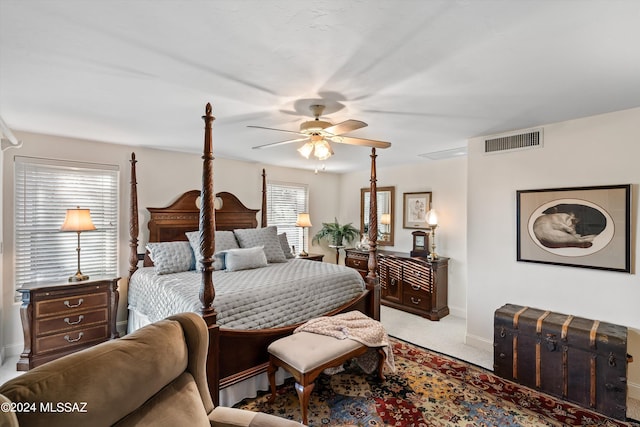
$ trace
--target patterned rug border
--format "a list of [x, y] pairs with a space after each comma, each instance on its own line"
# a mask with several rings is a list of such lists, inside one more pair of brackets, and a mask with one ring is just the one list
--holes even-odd
[[[345, 378], [322, 376], [317, 379], [310, 407], [310, 425], [359, 425], [373, 427], [388, 426], [514, 426], [563, 425], [640, 427], [639, 421], [628, 419], [624, 421], [616, 420], [583, 407], [499, 377], [487, 368], [394, 336], [389, 336], [391, 346], [396, 357], [402, 363], [410, 363], [400, 375], [385, 372], [388, 380], [381, 384], [371, 380], [372, 376], [363, 376], [362, 372], [354, 374], [347, 372]], [[256, 398], [243, 400], [234, 406], [269, 413], [294, 420], [299, 411], [299, 403], [293, 387], [293, 378], [288, 378], [283, 385], [278, 386], [276, 404], [266, 404], [269, 391], [260, 391]], [[363, 387], [370, 387], [368, 394], [357, 393]], [[416, 383], [416, 379], [426, 375], [433, 377], [427, 381], [421, 379]], [[417, 395], [421, 400], [414, 405], [412, 401]], [[427, 369], [419, 369], [416, 376], [416, 366]]]

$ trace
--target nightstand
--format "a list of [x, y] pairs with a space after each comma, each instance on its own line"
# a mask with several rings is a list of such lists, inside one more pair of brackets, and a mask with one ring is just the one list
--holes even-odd
[[297, 259], [303, 259], [307, 260], [316, 261], [322, 262], [323, 260], [324, 255], [322, 254], [317, 254], [309, 253], [308, 256], [296, 256]]
[[98, 276], [82, 282], [69, 282], [63, 281], [32, 284], [24, 286], [18, 290], [22, 295], [21, 317], [24, 337], [24, 349], [17, 364], [17, 370], [25, 371], [65, 355], [87, 348], [104, 341], [119, 337], [116, 327], [116, 318], [119, 295], [118, 288], [118, 277], [110, 277]]

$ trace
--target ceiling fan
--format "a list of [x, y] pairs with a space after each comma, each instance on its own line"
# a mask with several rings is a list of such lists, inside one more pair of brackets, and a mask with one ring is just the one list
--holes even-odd
[[295, 138], [282, 141], [253, 147], [253, 149], [261, 149], [290, 143], [308, 141], [297, 151], [307, 159], [312, 154], [320, 160], [327, 160], [333, 153], [330, 142], [379, 148], [388, 148], [392, 144], [388, 142], [347, 136], [343, 136], [343, 134], [368, 126], [365, 122], [350, 119], [334, 125], [327, 121], [319, 120], [325, 107], [324, 105], [315, 104], [310, 106], [315, 119], [303, 122], [300, 126], [299, 131], [269, 128], [260, 126], [247, 126], [253, 128], [272, 130], [294, 134], [299, 136]]

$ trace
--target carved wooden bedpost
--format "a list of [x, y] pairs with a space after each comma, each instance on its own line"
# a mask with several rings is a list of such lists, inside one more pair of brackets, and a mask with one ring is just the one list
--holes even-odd
[[139, 227], [137, 191], [136, 164], [137, 163], [134, 152], [131, 153], [130, 180], [130, 225], [129, 229], [130, 237], [130, 241], [129, 245], [130, 249], [129, 264], [130, 262], [129, 273], [129, 279], [137, 269], [138, 261], [138, 241]]
[[262, 170], [262, 191], [261, 214], [261, 228], [267, 227], [267, 198], [266, 177], [266, 173], [264, 167]]
[[380, 295], [380, 289], [379, 278], [377, 274], [377, 237], [378, 233], [377, 214], [377, 186], [376, 163], [376, 148], [372, 147], [371, 155], [370, 190], [369, 217], [369, 227], [368, 231], [369, 245], [368, 273], [365, 279], [373, 295], [374, 300], [379, 302], [373, 303], [374, 307], [373, 317], [376, 321], [380, 319], [379, 305]]
[[201, 117], [205, 123], [205, 130], [203, 156], [203, 168], [199, 225], [200, 248], [203, 258], [202, 262], [203, 266], [202, 279], [200, 291], [200, 299], [202, 306], [202, 316], [208, 326], [209, 332], [209, 356], [207, 366], [207, 376], [214, 405], [219, 405], [219, 356], [220, 352], [219, 345], [219, 327], [216, 323], [217, 319], [217, 314], [213, 305], [215, 297], [215, 290], [213, 282], [213, 258], [215, 250], [215, 212], [214, 205], [215, 195], [213, 187], [213, 162], [212, 123], [215, 119], [212, 114], [212, 107], [208, 102], [205, 109], [206, 115]]
[[212, 108], [209, 102], [206, 106], [206, 115], [201, 117], [205, 123], [204, 149], [202, 158], [203, 160], [203, 168], [199, 225], [200, 248], [203, 258], [202, 262], [203, 268], [202, 281], [200, 291], [200, 300], [202, 304], [202, 313], [205, 320], [210, 319], [212, 323], [206, 322], [210, 325], [216, 322], [216, 313], [213, 307], [213, 302], [215, 298], [215, 291], [213, 283], [213, 258], [215, 250], [215, 241], [214, 237], [215, 223], [214, 202], [215, 196], [213, 188], [213, 168], [212, 123], [215, 119], [212, 115]]

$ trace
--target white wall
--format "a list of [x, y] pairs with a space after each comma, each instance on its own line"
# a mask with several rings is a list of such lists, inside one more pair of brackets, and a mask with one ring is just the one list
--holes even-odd
[[[637, 274], [633, 274], [521, 262], [516, 262], [516, 191], [520, 190], [615, 184], [633, 184], [632, 197], [633, 201], [632, 220], [634, 227], [632, 242], [632, 253], [637, 255], [639, 245], [636, 237], [638, 185], [640, 181], [640, 142], [640, 108], [544, 126], [544, 148], [489, 155], [483, 154], [483, 138], [472, 139], [469, 144], [468, 169], [468, 268], [467, 341], [490, 348], [493, 338], [493, 311], [507, 302], [555, 311], [609, 322], [635, 328], [630, 333], [630, 353], [640, 354], [637, 331], [640, 327], [640, 283]], [[629, 383], [640, 384], [640, 370], [637, 362], [629, 365]], [[638, 271], [637, 256], [633, 256], [632, 266], [634, 271]]]
[[[403, 193], [412, 192], [432, 191], [432, 206], [438, 213], [439, 225], [436, 231], [436, 253], [444, 257], [449, 257], [448, 304], [451, 314], [461, 317], [466, 317], [467, 260], [466, 241], [466, 213], [467, 159], [463, 157], [436, 161], [426, 160], [421, 163], [397, 167], [377, 168], [377, 186], [395, 186], [394, 227], [394, 246], [379, 246], [379, 249], [408, 252], [412, 249], [412, 233], [415, 229], [403, 229]], [[369, 170], [363, 172], [343, 174], [341, 184], [340, 218], [347, 222], [352, 222], [358, 229], [360, 222], [360, 189], [369, 187]], [[384, 156], [385, 150], [376, 151], [379, 157]]]
[[[2, 328], [3, 339], [1, 348], [11, 355], [19, 354], [23, 348], [23, 339], [19, 313], [20, 303], [14, 303], [13, 260], [13, 160], [15, 155], [60, 159], [118, 165], [120, 169], [119, 220], [119, 275], [125, 279], [128, 274], [129, 244], [130, 152], [135, 151], [137, 159], [137, 175], [140, 224], [139, 250], [142, 251], [148, 238], [146, 223], [149, 216], [146, 207], [163, 207], [169, 205], [179, 195], [186, 191], [201, 188], [202, 159], [200, 154], [189, 154], [104, 143], [28, 133], [19, 133], [18, 138], [23, 141], [23, 148], [6, 152], [2, 163], [3, 237], [4, 242], [2, 286]], [[339, 176], [332, 174], [315, 174], [311, 171], [277, 167], [225, 159], [216, 158], [214, 165], [214, 191], [228, 191], [234, 193], [249, 208], [260, 209], [262, 196], [261, 175], [264, 166], [268, 180], [292, 182], [308, 184], [310, 210], [315, 218], [314, 225], [308, 232], [311, 236], [321, 228], [321, 222], [332, 218], [338, 210], [338, 198], [339, 186]], [[120, 280], [121, 295], [118, 316], [119, 329], [123, 329], [126, 321], [126, 280]], [[330, 261], [335, 253], [327, 250], [325, 260]], [[314, 248], [314, 252], [320, 252], [320, 248]]]

